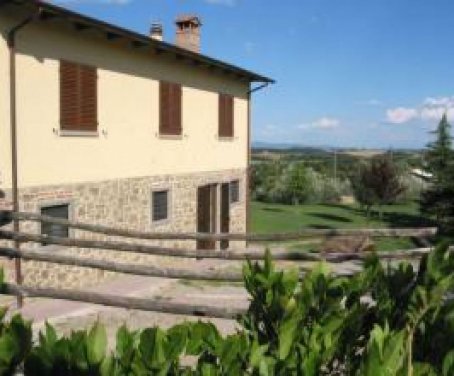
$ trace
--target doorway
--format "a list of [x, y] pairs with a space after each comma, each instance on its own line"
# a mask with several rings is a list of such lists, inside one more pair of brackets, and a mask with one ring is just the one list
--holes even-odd
[[[197, 233], [216, 233], [216, 209], [217, 197], [216, 193], [217, 189], [215, 184], [212, 184], [204, 186], [198, 188], [197, 199]], [[213, 240], [197, 240], [197, 249], [205, 250], [216, 249], [216, 242]]]

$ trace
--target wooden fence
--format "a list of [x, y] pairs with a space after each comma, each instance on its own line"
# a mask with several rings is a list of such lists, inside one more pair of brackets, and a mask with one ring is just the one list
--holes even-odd
[[[54, 224], [103, 235], [144, 240], [242, 240], [260, 242], [271, 241], [275, 242], [282, 241], [306, 239], [310, 237], [355, 236], [386, 237], [430, 237], [437, 233], [437, 228], [373, 229], [332, 230], [306, 229], [292, 233], [260, 234], [149, 233], [83, 223], [29, 213], [3, 211], [0, 215], [4, 222], [14, 221], [33, 221], [41, 223]], [[216, 270], [184, 269], [122, 263], [114, 261], [90, 259], [67, 255], [53, 253], [43, 250], [2, 247], [0, 251], [0, 256], [23, 260], [39, 261], [72, 266], [83, 267], [126, 274], [175, 279], [235, 282], [243, 281], [240, 271], [224, 270]], [[19, 297], [38, 297], [76, 301], [130, 309], [219, 318], [234, 318], [245, 311], [227, 307], [196, 306], [153, 299], [144, 299], [102, 294], [84, 291], [62, 289], [38, 288], [7, 283], [5, 287], [5, 293]], [[241, 261], [250, 260], [263, 260], [264, 251], [246, 249], [221, 251], [217, 250], [198, 250], [190, 248], [169, 248], [124, 241], [95, 240], [68, 238], [59, 238], [0, 229], [0, 239], [13, 240], [20, 243], [41, 243], [59, 245], [68, 247], [110, 250], [114, 252], [131, 252], [143, 254], [184, 258], [204, 258]], [[339, 253], [319, 254], [285, 250], [272, 253], [274, 260], [305, 261], [315, 262], [324, 260], [334, 263], [356, 260], [362, 261], [369, 253]], [[409, 259], [418, 258], [430, 251], [430, 247], [407, 251], [381, 252], [377, 255], [382, 259]], [[302, 275], [305, 268], [301, 268]]]

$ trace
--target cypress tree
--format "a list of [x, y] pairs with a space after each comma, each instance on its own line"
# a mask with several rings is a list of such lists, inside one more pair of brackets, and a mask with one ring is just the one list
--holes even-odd
[[422, 195], [421, 200], [421, 209], [423, 213], [435, 216], [440, 225], [444, 227], [452, 225], [454, 217], [454, 169], [451, 130], [451, 126], [448, 121], [446, 112], [442, 118], [436, 130], [433, 132], [436, 136], [436, 140], [428, 144], [425, 159], [427, 171], [432, 175], [430, 179], [431, 185]]

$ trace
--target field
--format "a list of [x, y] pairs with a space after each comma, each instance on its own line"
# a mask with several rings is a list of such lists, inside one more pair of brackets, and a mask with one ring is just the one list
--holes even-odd
[[[343, 205], [333, 204], [289, 206], [291, 205], [272, 204], [252, 202], [252, 231], [260, 233], [281, 232], [296, 231], [302, 228], [326, 229], [343, 228], [368, 228], [433, 226], [433, 223], [419, 214], [417, 203], [401, 205], [391, 205], [383, 207], [383, 216], [379, 218], [378, 213], [374, 212], [371, 218], [367, 219], [362, 210], [357, 205]], [[409, 238], [397, 239], [377, 239], [377, 246], [379, 250], [387, 250], [411, 248], [419, 247], [414, 240]], [[298, 244], [291, 243], [287, 246], [298, 247]]]

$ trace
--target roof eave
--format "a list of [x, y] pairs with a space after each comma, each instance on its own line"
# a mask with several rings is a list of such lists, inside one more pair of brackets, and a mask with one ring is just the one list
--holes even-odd
[[154, 49], [158, 53], [169, 53], [174, 54], [177, 58], [190, 61], [197, 65], [205, 65], [213, 69], [218, 69], [227, 74], [231, 74], [241, 79], [246, 79], [250, 82], [261, 82], [271, 84], [276, 83], [273, 79], [205, 55], [196, 53], [166, 42], [155, 40], [145, 35], [93, 18], [41, 0], [0, 0], [0, 4], [6, 3], [23, 4], [30, 4], [42, 10], [41, 19], [57, 17], [62, 17], [73, 23], [76, 29], [81, 31], [90, 28], [96, 29], [100, 30], [106, 34], [107, 39], [113, 39], [122, 38], [129, 39], [135, 47], [148, 46]]

